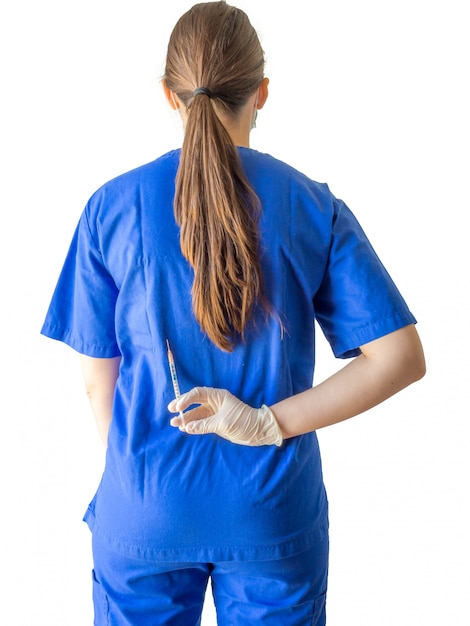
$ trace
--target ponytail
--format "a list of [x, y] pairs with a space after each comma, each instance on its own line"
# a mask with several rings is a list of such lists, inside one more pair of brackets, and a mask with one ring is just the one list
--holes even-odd
[[235, 113], [260, 84], [263, 76], [264, 57], [257, 35], [243, 12], [222, 2], [210, 2], [197, 5], [180, 19], [170, 38], [165, 76], [168, 87], [175, 92], [186, 107], [187, 117], [175, 192], [174, 207], [176, 220], [180, 226], [180, 243], [182, 252], [193, 268], [192, 305], [195, 316], [202, 330], [221, 349], [231, 351], [238, 340], [243, 340], [247, 326], [258, 303], [267, 310], [268, 306], [264, 293], [263, 277], [259, 257], [259, 239], [258, 224], [260, 204], [245, 175], [237, 149], [216, 113], [215, 103]]
[[180, 241], [182, 252], [194, 269], [194, 280], [192, 290], [193, 311], [202, 329], [216, 345], [225, 350], [230, 350], [237, 336], [244, 337], [244, 331], [256, 303], [263, 292], [262, 275], [259, 259], [259, 239], [257, 225], [260, 202], [246, 180], [237, 151], [224, 127], [218, 118], [209, 99], [202, 94], [195, 97], [189, 111], [176, 183], [175, 206], [175, 216], [181, 227]]

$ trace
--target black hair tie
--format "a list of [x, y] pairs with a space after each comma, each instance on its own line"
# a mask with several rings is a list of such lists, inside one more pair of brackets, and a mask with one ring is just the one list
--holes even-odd
[[197, 87], [193, 92], [193, 97], [195, 97], [197, 95], [201, 94], [205, 95], [211, 99], [213, 98], [213, 96], [212, 92], [208, 89], [204, 87]]

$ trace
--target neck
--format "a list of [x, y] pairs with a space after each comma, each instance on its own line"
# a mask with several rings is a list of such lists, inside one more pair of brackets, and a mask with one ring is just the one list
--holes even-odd
[[[253, 126], [254, 117], [256, 112], [253, 96], [235, 116], [216, 110], [217, 115], [227, 131], [235, 146], [250, 147], [250, 133]], [[184, 128], [186, 121], [186, 113], [183, 107], [180, 110]]]
[[253, 124], [255, 113], [255, 104], [254, 97], [251, 97], [239, 112], [234, 116], [227, 115], [225, 112], [217, 112], [221, 121], [225, 127], [233, 142], [236, 146], [249, 147], [250, 141], [250, 134]]

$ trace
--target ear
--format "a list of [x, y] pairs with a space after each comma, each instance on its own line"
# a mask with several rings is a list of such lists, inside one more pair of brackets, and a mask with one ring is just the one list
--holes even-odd
[[175, 93], [171, 91], [168, 86], [165, 79], [162, 79], [162, 85], [165, 96], [170, 106], [173, 110], [178, 110], [180, 107], [180, 102], [178, 98]]
[[258, 110], [262, 109], [265, 104], [268, 97], [268, 91], [269, 79], [266, 77], [264, 77], [258, 89], [257, 103], [256, 107]]

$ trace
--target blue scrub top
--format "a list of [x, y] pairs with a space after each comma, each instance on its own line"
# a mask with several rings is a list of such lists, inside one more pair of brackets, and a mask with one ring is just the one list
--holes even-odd
[[166, 354], [166, 339], [172, 347], [182, 393], [196, 386], [224, 387], [251, 406], [270, 405], [312, 386], [315, 358], [315, 318], [338, 358], [359, 355], [359, 346], [416, 321], [352, 213], [342, 201], [335, 198], [325, 184], [316, 183], [283, 162], [248, 148], [238, 148], [244, 169], [263, 206], [260, 224], [263, 269], [268, 297], [276, 314], [268, 319], [258, 312], [244, 342], [228, 354], [219, 349], [201, 332], [191, 309], [192, 268], [180, 254], [179, 229], [172, 210], [179, 149], [108, 182], [92, 196], [80, 218], [41, 333], [66, 343], [79, 352], [94, 357], [122, 357], [116, 389], [104, 472], [96, 494], [84, 516], [91, 529], [118, 552], [142, 558], [178, 561], [264, 560], [284, 557], [309, 548], [326, 535], [328, 526], [327, 502], [316, 433], [311, 433], [287, 440], [280, 446], [247, 447], [233, 444], [215, 435], [189, 436], [170, 426], [167, 405], [174, 395]]

